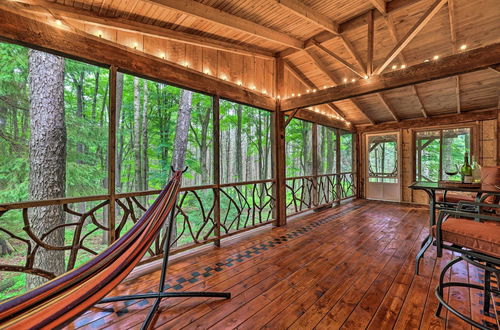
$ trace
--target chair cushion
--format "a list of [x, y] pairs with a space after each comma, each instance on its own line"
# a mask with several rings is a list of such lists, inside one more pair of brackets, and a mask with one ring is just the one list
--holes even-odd
[[[475, 197], [470, 194], [464, 194], [452, 192], [447, 192], [446, 197], [446, 202], [457, 203], [460, 201], [468, 201], [473, 202], [475, 201]], [[436, 194], [436, 202], [444, 202], [444, 193], [440, 192]]]
[[[500, 258], [500, 221], [491, 221], [479, 222], [472, 220], [450, 217], [442, 223], [442, 237], [443, 241], [464, 247], [496, 257]], [[432, 232], [435, 238], [436, 235], [436, 226], [433, 225]]]

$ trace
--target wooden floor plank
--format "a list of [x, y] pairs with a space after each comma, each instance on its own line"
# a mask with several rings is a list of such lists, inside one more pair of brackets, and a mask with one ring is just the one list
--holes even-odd
[[[336, 329], [340, 328], [401, 329], [417, 328], [424, 329], [467, 329], [463, 322], [444, 310], [440, 318], [433, 316], [438, 304], [433, 292], [441, 269], [451, 258], [451, 253], [445, 250], [443, 258], [436, 258], [434, 247], [430, 247], [422, 261], [420, 275], [414, 275], [414, 258], [420, 247], [420, 242], [427, 234], [428, 209], [402, 204], [358, 200], [321, 212], [305, 214], [289, 222], [286, 226], [277, 228], [268, 227], [224, 240], [221, 248], [207, 247], [195, 253], [183, 255], [173, 260], [169, 268], [167, 282], [170, 291], [229, 291], [233, 295], [230, 300], [198, 298], [163, 299], [154, 327], [161, 329], [233, 329], [256, 329], [265, 327], [275, 329]], [[67, 329], [139, 329], [149, 310], [152, 301], [139, 301], [110, 303], [93, 308], [69, 325]], [[451, 289], [444, 296], [464, 312], [490, 323], [495, 322], [494, 315], [486, 319], [480, 310], [483, 298], [477, 290]], [[113, 290], [112, 295], [146, 292], [156, 290], [160, 272], [153, 272], [128, 281]], [[448, 279], [480, 283], [483, 273], [464, 264], [453, 267]]]

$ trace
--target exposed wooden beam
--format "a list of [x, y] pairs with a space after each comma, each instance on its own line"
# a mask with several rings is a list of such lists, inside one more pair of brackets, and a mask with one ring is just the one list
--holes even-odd
[[300, 40], [283, 33], [266, 27], [261, 24], [236, 16], [193, 0], [143, 0], [143, 2], [156, 4], [161, 7], [183, 13], [214, 23], [224, 26], [228, 28], [242, 32], [287, 46], [297, 49], [304, 49], [304, 42]]
[[[333, 74], [326, 66], [315, 52], [311, 50], [307, 50], [306, 52], [309, 56], [313, 62], [318, 68], [321, 71], [335, 84], [338, 85], [340, 84], [340, 79]], [[354, 99], [350, 100], [355, 108], [364, 115], [364, 116], [371, 124], [375, 123], [373, 119], [360, 107], [358, 102]], [[281, 102], [286, 101], [285, 99]]]
[[[384, 18], [386, 24], [389, 30], [391, 37], [393, 40], [394, 44], [397, 44], [399, 38], [394, 24], [392, 18], [388, 15], [387, 14]], [[428, 118], [429, 116], [426, 110], [421, 97], [418, 91], [418, 90], [417, 86], [413, 85], [411, 86], [410, 86], [413, 93], [416, 97], [419, 103], [420, 107], [420, 111], [421, 111], [424, 118]], [[399, 57], [402, 64], [406, 63], [405, 55], [404, 57], [403, 51], [401, 51], [398, 56]]]
[[383, 106], [392, 116], [396, 122], [398, 122], [400, 121], [399, 117], [394, 109], [387, 101], [384, 96], [380, 93], [376, 93], [376, 95]]
[[364, 73], [358, 70], [352, 65], [336, 54], [319, 43], [315, 41], [314, 40], [314, 45], [319, 49], [326, 53], [332, 57], [337, 61], [350, 70], [357, 75], [362, 78], [364, 78]]
[[385, 15], [387, 14], [386, 5], [385, 1], [383, 0], [370, 0], [370, 1], [375, 8], [383, 15]]
[[[419, 2], [423, 0], [392, 0], [386, 4], [386, 10], [388, 15], [395, 12], [402, 10]], [[364, 12], [340, 24], [339, 29], [340, 33], [354, 29], [365, 25], [365, 14]], [[320, 43], [323, 43], [334, 38], [338, 35], [333, 35], [327, 31], [322, 31], [311, 38], [305, 41], [304, 45], [306, 49], [313, 47], [312, 40], [315, 40]], [[298, 52], [300, 50], [289, 48], [279, 53], [279, 57], [287, 57], [292, 55]]]
[[389, 72], [377, 76], [373, 76], [369, 79], [361, 79], [354, 83], [347, 84], [321, 90], [313, 94], [308, 94], [284, 100], [281, 102], [284, 110], [297, 107], [306, 107], [329, 102], [333, 102], [349, 98], [420, 83], [448, 77], [460, 74], [486, 69], [491, 66], [495, 66], [500, 63], [500, 43], [495, 43], [490, 45], [457, 54], [448, 56], [437, 62], [433, 62], [423, 63], [409, 67], [404, 70]]
[[24, 10], [35, 13], [46, 15], [52, 15], [88, 24], [115, 29], [121, 31], [138, 33], [145, 35], [162, 39], [177, 41], [197, 46], [229, 52], [243, 55], [254, 56], [267, 59], [272, 59], [273, 55], [271, 52], [253, 47], [249, 47], [186, 33], [172, 30], [153, 25], [143, 23], [120, 17], [109, 17], [101, 16], [92, 11], [81, 8], [66, 6], [55, 2], [51, 2], [44, 0], [15, 0], [21, 5]]
[[457, 113], [459, 114], [461, 113], [461, 109], [460, 92], [460, 78], [458, 74], [456, 77], [455, 75], [456, 91], [455, 93], [456, 97], [456, 101]]
[[298, 0], [276, 0], [278, 4], [297, 15], [318, 26], [330, 32], [335, 34], [339, 34], [339, 25], [328, 17], [305, 5]]
[[500, 74], [500, 65], [493, 65], [495, 66], [491, 66], [488, 68], [495, 72]]
[[239, 86], [156, 57], [89, 34], [85, 34], [66, 26], [57, 27], [20, 15], [19, 10], [13, 9], [8, 11], [0, 8], [0, 39], [61, 55], [106, 66], [115, 66], [122, 71], [132, 73], [174, 85], [219, 96], [239, 102], [274, 111], [276, 104], [273, 98], [243, 88]]
[[385, 70], [385, 69], [394, 59], [413, 39], [426, 25], [434, 16], [448, 0], [436, 0], [417, 22], [388, 54], [382, 63], [382, 64], [374, 73], [379, 74]]
[[403, 120], [399, 122], [388, 122], [375, 125], [358, 125], [357, 130], [362, 133], [367, 132], [372, 132], [393, 130], [402, 129], [425, 127], [449, 125], [453, 124], [487, 120], [497, 119], [497, 109], [486, 109], [484, 110], [479, 110], [463, 112], [459, 115], [455, 114], [449, 114], [445, 115], [433, 116], [427, 119], [421, 118]]
[[429, 115], [423, 103], [420, 95], [416, 86], [414, 85], [412, 85], [410, 86], [413, 92], [416, 96], [420, 106], [420, 110], [425, 119], [429, 117]]
[[375, 11], [371, 10], [367, 13], [367, 28], [368, 26], [367, 33], [367, 64], [366, 71], [368, 76], [371, 76], [373, 72], [373, 67], [374, 45], [374, 12]]
[[[294, 65], [290, 61], [286, 60], [284, 60], [285, 66], [295, 77], [296, 78], [308, 88], [311, 90], [317, 90], [319, 89], [317, 85], [316, 85], [311, 81]], [[326, 103], [327, 106], [338, 115], [342, 117], [342, 118], [346, 118], [346, 117], [342, 110], [340, 109], [332, 103]]]
[[356, 62], [357, 65], [361, 68], [362, 68], [364, 74], [365, 73], [366, 75], [366, 68], [361, 57], [352, 44], [345, 35], [341, 34], [340, 38], [343, 44], [347, 51], [350, 55]]

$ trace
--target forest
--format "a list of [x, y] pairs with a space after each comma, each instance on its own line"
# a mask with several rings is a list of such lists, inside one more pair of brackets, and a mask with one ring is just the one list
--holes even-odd
[[[108, 195], [109, 70], [104, 68], [7, 43], [0, 44], [0, 204], [67, 197]], [[161, 189], [168, 180], [171, 165], [179, 169], [189, 167], [183, 178], [183, 187], [214, 184], [213, 98], [207, 95], [118, 72], [116, 81], [116, 174], [115, 187], [117, 194]], [[272, 179], [271, 136], [271, 112], [221, 99], [220, 104], [220, 184]], [[318, 174], [337, 173], [336, 158], [340, 158], [340, 172], [352, 172], [353, 135], [349, 133], [318, 125]], [[312, 176], [312, 124], [293, 118], [286, 130], [286, 177]], [[273, 202], [263, 191], [271, 186], [262, 183], [258, 197], [251, 195], [251, 184], [238, 190], [227, 188], [221, 202], [221, 212], [228, 221], [227, 232], [243, 228], [243, 214], [248, 218], [257, 205], [263, 206], [260, 212], [271, 214]], [[0, 213], [0, 263], [22, 265], [27, 254], [26, 245], [11, 236], [29, 240], [24, 230], [22, 209]], [[65, 212], [59, 205], [31, 208], [27, 214], [36, 234], [41, 235], [55, 226], [68, 223], [78, 217]], [[43, 283], [44, 279], [34, 275], [0, 272], [0, 300]], [[198, 198], [187, 192], [182, 207], [192, 227], [200, 231], [207, 220], [200, 216], [200, 200], [208, 210], [213, 202], [212, 189], [200, 189]], [[41, 248], [33, 265], [60, 274], [67, 268], [68, 254], [63, 251], [51, 251]], [[93, 223], [84, 223], [93, 250], [100, 252], [109, 242]], [[55, 245], [71, 244], [75, 233], [69, 228], [51, 232], [44, 240]], [[84, 213], [98, 204], [98, 200], [70, 205], [76, 212]], [[177, 228], [180, 237], [176, 244], [182, 245], [193, 242], [192, 236], [185, 234], [180, 220]], [[107, 223], [107, 206], [98, 213], [98, 220]], [[93, 255], [84, 251], [79, 256], [77, 266]], [[139, 199], [147, 207], [154, 197]], [[121, 233], [131, 226], [131, 221], [122, 229]]]

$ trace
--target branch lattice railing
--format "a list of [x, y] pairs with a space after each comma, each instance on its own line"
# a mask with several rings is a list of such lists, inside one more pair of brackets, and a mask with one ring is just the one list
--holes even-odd
[[[8, 247], [8, 253], [0, 257], [0, 284], [10, 273], [22, 273], [51, 279], [56, 276], [53, 271], [36, 267], [35, 258], [42, 249], [54, 251], [64, 251], [65, 259], [65, 269], [70, 270], [84, 263], [109, 245], [109, 237], [119, 238], [136, 223], [161, 191], [159, 190], [115, 194], [115, 222], [109, 222], [109, 211], [111, 196], [105, 195], [74, 198], [66, 198], [16, 203], [0, 204], [0, 248]], [[273, 211], [275, 203], [273, 195], [274, 180], [263, 180], [238, 183], [181, 188], [176, 208], [176, 219], [175, 238], [172, 242], [172, 253], [183, 251], [251, 229], [274, 222]], [[37, 208], [49, 208], [58, 208], [63, 214], [65, 223], [53, 227], [42, 233], [38, 233], [34, 228], [31, 220]], [[150, 248], [143, 263], [160, 257], [165, 236], [163, 230]], [[55, 245], [47, 243], [47, 237], [58, 231], [63, 231], [65, 244]], [[0, 287], [0, 300], [5, 297]]]
[[306, 211], [324, 206], [350, 198], [355, 197], [356, 193], [355, 178], [355, 173], [349, 172], [334, 174], [325, 174], [313, 176], [302, 176], [286, 178], [286, 199], [287, 215], [292, 215], [301, 213]]

